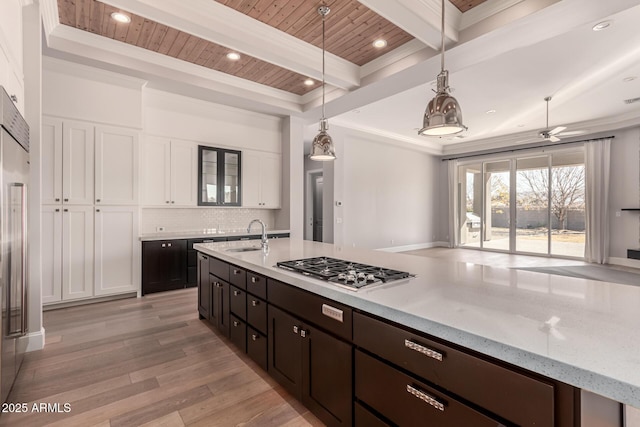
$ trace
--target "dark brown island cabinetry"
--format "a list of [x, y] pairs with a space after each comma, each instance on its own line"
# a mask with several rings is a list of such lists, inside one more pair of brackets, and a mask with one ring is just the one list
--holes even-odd
[[424, 426], [453, 427], [466, 426], [579, 427], [579, 389], [530, 372], [385, 319], [380, 318], [310, 292], [204, 254], [198, 254], [199, 316], [213, 323], [236, 346], [250, 357], [328, 426]]

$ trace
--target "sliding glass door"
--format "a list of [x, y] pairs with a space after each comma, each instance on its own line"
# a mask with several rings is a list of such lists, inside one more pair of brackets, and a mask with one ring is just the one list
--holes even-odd
[[459, 164], [458, 172], [459, 245], [464, 246], [505, 252], [570, 257], [584, 257], [584, 155], [582, 149], [552, 153], [497, 159], [478, 162]]

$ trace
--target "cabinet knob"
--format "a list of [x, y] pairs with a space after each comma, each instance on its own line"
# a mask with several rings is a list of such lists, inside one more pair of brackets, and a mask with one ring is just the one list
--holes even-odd
[[64, 212], [68, 212], [68, 209], [64, 209]]
[[242, 272], [240, 270], [236, 269], [234, 269], [233, 272], [234, 275], [238, 275]]
[[70, 199], [66, 198], [65, 197], [64, 202], [68, 202], [69, 200]]
[[171, 201], [172, 204], [176, 203], [174, 202], [176, 201]]
[[166, 247], [166, 244], [162, 243], [164, 244], [161, 244], [161, 247], [164, 248]]
[[252, 335], [251, 337], [253, 341], [257, 341], [258, 337], [256, 334], [252, 334]]
[[299, 329], [298, 326], [294, 325], [293, 328], [293, 333], [297, 334], [299, 333]]
[[255, 300], [252, 300], [252, 306], [255, 307], [259, 305], [259, 301]]
[[234, 296], [238, 296], [240, 295], [240, 291], [234, 290], [233, 293]]
[[97, 211], [99, 214], [100, 210], [101, 209], [96, 209], [96, 213]]
[[165, 202], [168, 204], [171, 202], [167, 201]]
[[10, 96], [10, 99], [15, 103], [19, 102], [18, 101], [18, 99], [16, 95], [14, 94]]
[[60, 209], [55, 209], [55, 212], [60, 212]]
[[167, 246], [170, 247], [173, 245], [170, 243], [168, 243]]
[[304, 338], [307, 336], [308, 333], [309, 332], [303, 329], [301, 329], [300, 331], [300, 335], [303, 339]]
[[56, 198], [55, 201], [58, 202], [60, 201], [60, 198]]
[[96, 199], [96, 202], [99, 203], [101, 202], [101, 199]]
[[258, 278], [254, 276], [252, 276], [251, 279], [251, 283], [256, 283], [258, 282]]
[[236, 327], [240, 326], [239, 325], [239, 322], [234, 320], [233, 322], [233, 326]]

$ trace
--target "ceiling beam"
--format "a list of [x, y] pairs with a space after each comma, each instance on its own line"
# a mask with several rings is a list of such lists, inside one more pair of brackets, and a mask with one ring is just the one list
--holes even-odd
[[[321, 49], [254, 19], [213, 0], [101, 0], [107, 4], [149, 19], [239, 52], [321, 81], [322, 55]], [[352, 89], [360, 86], [360, 67], [333, 54], [326, 52], [326, 80], [328, 84], [345, 89]]]

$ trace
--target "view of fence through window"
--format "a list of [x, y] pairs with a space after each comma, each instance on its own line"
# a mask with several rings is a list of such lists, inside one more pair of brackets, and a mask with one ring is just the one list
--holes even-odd
[[582, 151], [573, 151], [463, 165], [459, 166], [459, 186], [461, 199], [460, 232], [460, 245], [464, 246], [520, 253], [548, 254], [558, 256], [583, 257], [585, 244], [584, 191], [585, 184], [584, 155]]

